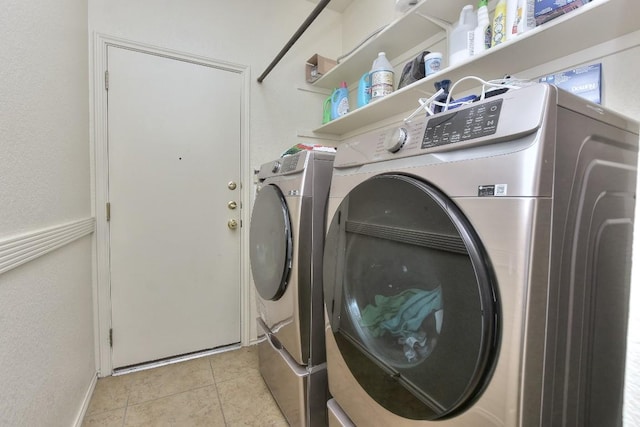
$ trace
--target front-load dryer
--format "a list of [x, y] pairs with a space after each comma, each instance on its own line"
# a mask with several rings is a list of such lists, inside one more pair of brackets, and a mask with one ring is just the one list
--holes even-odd
[[347, 138], [338, 148], [330, 192], [324, 263], [324, 286], [329, 387], [333, 400], [328, 409], [359, 426], [482, 427], [507, 426], [620, 426], [621, 420], [638, 142], [638, 124], [548, 85], [537, 84], [450, 111]]
[[325, 226], [326, 205], [331, 177], [334, 153], [315, 151], [302, 151], [262, 165], [257, 175], [258, 186], [250, 224], [250, 263], [257, 296], [258, 334], [266, 339], [259, 343], [259, 369], [267, 385], [290, 425], [295, 426], [326, 426], [327, 383], [321, 274]]

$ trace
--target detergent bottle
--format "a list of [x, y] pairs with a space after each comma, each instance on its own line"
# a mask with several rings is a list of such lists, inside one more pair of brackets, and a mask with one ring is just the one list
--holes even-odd
[[371, 84], [370, 73], [366, 71], [361, 77], [359, 81], [358, 87], [357, 102], [357, 107], [359, 108], [369, 103], [371, 96]]
[[331, 121], [331, 103], [332, 97], [330, 96], [324, 100], [323, 105], [323, 117], [322, 124], [325, 124]]
[[535, 8], [535, 0], [511, 0], [507, 2], [507, 40], [509, 40], [520, 34], [532, 29], [536, 26], [534, 14]]
[[477, 25], [477, 18], [472, 5], [465, 5], [460, 13], [459, 20], [456, 24], [451, 32], [449, 39], [449, 66], [454, 65], [468, 58], [473, 54], [474, 42], [474, 32]]
[[507, 0], [499, 0], [496, 6], [492, 23], [492, 46], [495, 46], [504, 42], [507, 40]]
[[333, 120], [342, 116], [349, 112], [349, 105], [347, 84], [343, 81], [340, 86], [340, 88], [335, 89], [331, 97], [331, 119]]

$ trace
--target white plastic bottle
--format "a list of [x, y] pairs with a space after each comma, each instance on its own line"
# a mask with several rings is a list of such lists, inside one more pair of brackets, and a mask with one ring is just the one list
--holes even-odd
[[481, 53], [491, 47], [491, 36], [492, 34], [487, 5], [487, 0], [480, 0], [478, 7], [477, 16], [478, 25], [476, 27], [474, 33], [474, 45], [473, 54], [476, 55]]
[[507, 0], [499, 0], [494, 11], [494, 15], [492, 23], [492, 46], [495, 46], [504, 42], [507, 40], [507, 21], [506, 17], [507, 13]]
[[474, 32], [477, 25], [477, 20], [472, 5], [467, 5], [461, 10], [459, 20], [450, 34], [449, 39], [449, 65], [454, 65], [473, 55], [474, 41]]
[[394, 89], [394, 72], [391, 64], [386, 57], [385, 52], [380, 52], [373, 63], [370, 75], [371, 85], [371, 101], [381, 98], [392, 93]]
[[512, 38], [517, 35], [522, 34], [536, 27], [535, 16], [534, 18], [535, 0], [517, 0], [517, 6], [512, 21], [511, 31], [508, 31], [507, 38]]
[[518, 33], [517, 28], [518, 24], [519, 6], [519, 0], [507, 0], [506, 29], [506, 40], [510, 40], [515, 37]]

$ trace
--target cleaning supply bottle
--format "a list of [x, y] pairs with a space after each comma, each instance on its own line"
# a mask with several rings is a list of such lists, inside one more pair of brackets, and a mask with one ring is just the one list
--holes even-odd
[[331, 100], [331, 119], [333, 120], [342, 116], [349, 112], [349, 105], [347, 84], [343, 81], [340, 86], [340, 88], [335, 89], [332, 95]]
[[378, 57], [374, 60], [370, 74], [371, 88], [371, 101], [381, 98], [392, 93], [394, 89], [394, 72], [391, 64], [386, 57], [385, 52], [379, 52]]
[[361, 77], [359, 81], [358, 88], [357, 103], [357, 107], [359, 108], [369, 103], [371, 96], [371, 84], [370, 73], [366, 71]]
[[331, 121], [331, 104], [332, 96], [329, 96], [324, 100], [323, 105], [323, 115], [322, 124], [325, 124]]
[[478, 24], [475, 29], [474, 34], [474, 45], [473, 54], [476, 55], [491, 47], [492, 37], [491, 25], [489, 19], [487, 3], [487, 0], [480, 0], [477, 12], [477, 20]]
[[454, 65], [473, 55], [474, 41], [473, 43], [474, 32], [477, 25], [477, 20], [472, 5], [465, 5], [460, 13], [459, 20], [454, 27], [449, 36], [449, 66]]
[[507, 0], [506, 17], [506, 39], [510, 40], [515, 37], [518, 33], [517, 27], [521, 10], [519, 7], [519, 0]]
[[506, 14], [507, 16], [507, 0], [499, 0], [496, 6], [492, 23], [492, 46], [498, 45], [505, 41], [506, 41], [507, 25]]
[[517, 6], [513, 14], [512, 25], [507, 27], [511, 29], [507, 35], [507, 39], [512, 38], [518, 35], [535, 28], [536, 24], [534, 15], [535, 7], [535, 0], [517, 0]]

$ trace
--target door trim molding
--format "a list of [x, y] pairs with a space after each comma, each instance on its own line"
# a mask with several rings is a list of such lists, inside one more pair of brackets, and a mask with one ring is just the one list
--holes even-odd
[[[94, 33], [93, 49], [91, 118], [93, 123], [91, 138], [94, 200], [93, 213], [96, 220], [94, 257], [96, 266], [94, 278], [94, 312], [96, 359], [96, 365], [100, 377], [109, 376], [113, 371], [109, 333], [112, 324], [111, 313], [111, 296], [109, 247], [109, 224], [106, 219], [106, 204], [108, 200], [108, 157], [107, 138], [108, 134], [107, 109], [107, 99], [104, 80], [107, 67], [107, 48], [111, 46], [207, 66], [237, 73], [242, 77], [241, 111], [241, 170], [240, 175], [244, 184], [240, 186], [242, 207], [240, 215], [242, 224], [249, 224], [250, 213], [247, 208], [251, 205], [250, 183], [252, 182], [252, 170], [250, 166], [250, 128], [249, 124], [250, 98], [250, 68], [244, 65], [227, 62], [116, 37], [100, 33]], [[240, 286], [241, 345], [251, 344], [251, 326], [250, 274], [248, 260], [248, 227], [241, 227]]]

